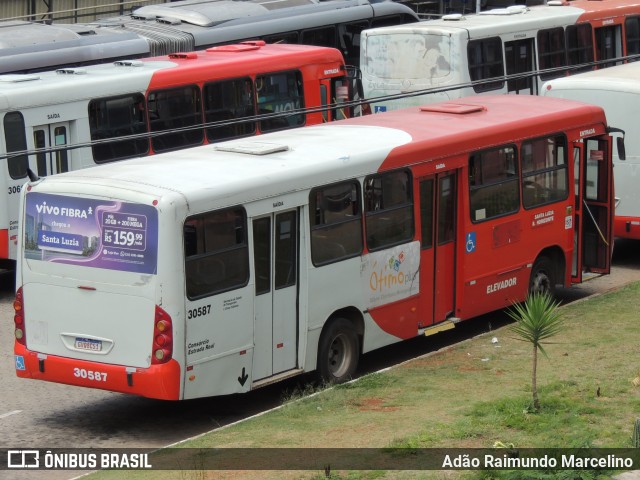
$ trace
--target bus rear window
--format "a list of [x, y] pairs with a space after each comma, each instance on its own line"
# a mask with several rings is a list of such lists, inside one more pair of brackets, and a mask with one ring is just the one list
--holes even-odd
[[186, 284], [187, 295], [189, 299], [193, 299], [215, 294], [241, 287], [247, 285], [249, 278], [249, 259], [247, 237], [247, 223], [244, 209], [238, 207], [203, 214], [188, 218], [184, 225], [184, 237]]
[[368, 74], [384, 79], [411, 79], [429, 83], [433, 80], [451, 75], [451, 66], [449, 62], [451, 55], [451, 36], [431, 34], [427, 35], [406, 33], [408, 34], [382, 35], [371, 35], [367, 37], [366, 58], [362, 67]]

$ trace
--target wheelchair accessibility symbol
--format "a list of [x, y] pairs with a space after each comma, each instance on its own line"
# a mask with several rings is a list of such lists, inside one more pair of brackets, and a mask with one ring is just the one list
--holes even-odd
[[471, 232], [467, 234], [465, 247], [466, 253], [472, 253], [475, 251], [476, 247], [476, 234], [475, 232]]
[[26, 368], [24, 358], [23, 356], [15, 356], [15, 366], [16, 370], [26, 370]]

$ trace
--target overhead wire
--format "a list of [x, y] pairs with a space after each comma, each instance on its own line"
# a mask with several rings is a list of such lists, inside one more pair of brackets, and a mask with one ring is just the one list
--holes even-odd
[[[348, 108], [364, 108], [371, 104], [451, 91], [480, 86], [491, 83], [512, 81], [556, 74], [596, 67], [607, 64], [639, 60], [640, 54], [625, 56], [568, 66], [564, 66], [500, 76], [441, 87], [421, 89], [409, 92], [351, 100], [342, 101], [315, 107], [306, 107], [288, 110], [283, 112], [266, 113], [219, 121], [198, 123], [193, 125], [165, 130], [128, 135], [71, 144], [10, 152], [0, 154], [0, 159], [7, 159], [28, 155], [34, 155], [89, 148], [100, 145], [144, 139], [150, 140], [168, 134], [235, 125], [243, 123], [260, 122], [265, 120], [332, 111]], [[184, 148], [192, 148], [200, 145], [191, 145]], [[230, 138], [219, 140], [224, 141], [234, 140]], [[208, 144], [214, 144], [219, 142], [215, 141]]]

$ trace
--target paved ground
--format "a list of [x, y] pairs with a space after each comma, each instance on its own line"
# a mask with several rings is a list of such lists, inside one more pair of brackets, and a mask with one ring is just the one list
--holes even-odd
[[623, 473], [614, 477], [618, 480], [640, 480], [640, 470], [633, 470], [635, 471], [631, 471]]

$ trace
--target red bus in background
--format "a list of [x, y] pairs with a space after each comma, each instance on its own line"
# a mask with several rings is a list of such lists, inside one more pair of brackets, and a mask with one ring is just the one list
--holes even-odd
[[[0, 172], [1, 195], [0, 208], [0, 263], [8, 259], [15, 260], [19, 192], [29, 169], [41, 177], [129, 158], [142, 156], [283, 129], [321, 123], [351, 116], [354, 109], [341, 107], [339, 103], [357, 96], [361, 89], [356, 69], [346, 67], [341, 51], [327, 47], [281, 44], [265, 44], [262, 40], [209, 48], [205, 51], [182, 53], [142, 60], [124, 60], [113, 63], [30, 74], [0, 75], [0, 96], [4, 99], [0, 111], [0, 158], [4, 158]], [[327, 107], [326, 111], [295, 113], [297, 109], [309, 109]], [[260, 114], [272, 114], [271, 118], [251, 119]], [[246, 122], [228, 123], [246, 117]], [[42, 149], [32, 154], [24, 152]]]

